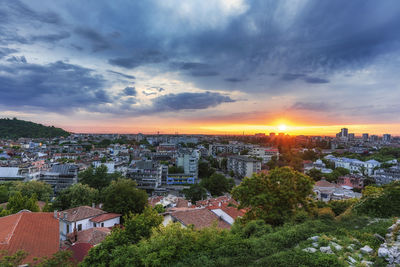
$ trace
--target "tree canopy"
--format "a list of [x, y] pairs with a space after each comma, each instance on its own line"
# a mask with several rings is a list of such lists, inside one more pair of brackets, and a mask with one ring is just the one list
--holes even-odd
[[31, 197], [35, 193], [38, 199], [38, 200], [45, 201], [49, 201], [52, 194], [53, 194], [53, 190], [50, 185], [42, 181], [31, 181], [27, 182], [17, 182], [15, 186], [15, 190], [20, 191], [22, 195], [25, 195]]
[[274, 168], [268, 175], [264, 174], [255, 174], [251, 177], [244, 179], [241, 184], [233, 189], [232, 194], [235, 199], [240, 203], [239, 208], [245, 208], [249, 209], [245, 216], [245, 220], [257, 219], [261, 219], [268, 223], [275, 225], [281, 224], [286, 220], [293, 216], [298, 208], [307, 209], [309, 206], [309, 199], [312, 194], [313, 182], [311, 178], [288, 167]]
[[218, 196], [222, 195], [227, 192], [231, 192], [230, 191], [234, 185], [234, 181], [235, 180], [226, 178], [223, 174], [213, 173], [209, 178], [205, 178], [201, 181], [201, 185], [205, 188], [214, 196]]
[[121, 177], [123, 176], [119, 173], [108, 173], [107, 168], [105, 165], [100, 165], [100, 166], [96, 168], [90, 167], [83, 171], [78, 174], [79, 180], [82, 184], [86, 184], [91, 187], [96, 189], [101, 190], [109, 185], [110, 185], [111, 181]]
[[184, 197], [189, 200], [193, 203], [197, 202], [195, 201], [201, 200], [207, 197], [207, 192], [205, 188], [200, 184], [196, 183], [197, 184], [190, 185], [190, 187], [183, 190], [182, 189], [182, 193], [186, 196]]
[[89, 205], [89, 206], [93, 203], [97, 203], [99, 199], [99, 190], [92, 188], [85, 184], [77, 183], [67, 188], [60, 192], [52, 206], [56, 209], [63, 210], [84, 205]]
[[104, 208], [106, 211], [124, 214], [135, 213], [141, 213], [144, 209], [147, 204], [147, 199], [148, 197], [146, 192], [136, 187], [138, 185], [133, 180], [120, 178], [111, 182], [109, 186], [105, 188], [103, 192], [102, 192], [104, 204]]
[[50, 138], [63, 136], [66, 137], [71, 134], [60, 128], [56, 128], [53, 126], [49, 127], [44, 125], [22, 120], [4, 118], [6, 119], [0, 119], [0, 138], [22, 138], [20, 137], [29, 138]]

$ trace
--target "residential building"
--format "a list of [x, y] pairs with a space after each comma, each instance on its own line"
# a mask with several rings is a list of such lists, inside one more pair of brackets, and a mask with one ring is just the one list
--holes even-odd
[[348, 189], [353, 188], [362, 189], [364, 186], [364, 182], [365, 178], [363, 176], [354, 174], [349, 174], [351, 175], [347, 175], [339, 177], [338, 176], [337, 184], [343, 187], [346, 186]]
[[135, 180], [138, 185], [138, 188], [147, 189], [155, 189], [162, 185], [162, 181], [163, 173], [165, 172], [165, 168], [161, 165], [154, 161], [150, 160], [142, 160], [133, 162], [127, 171], [127, 177], [133, 180]]
[[229, 172], [232, 171], [235, 175], [236, 176], [242, 178], [247, 177], [251, 177], [253, 173], [257, 173], [261, 171], [261, 162], [260, 160], [249, 157], [243, 156], [230, 156], [232, 157], [228, 157], [227, 167]]
[[391, 135], [389, 134], [383, 134], [383, 136], [382, 141], [386, 143], [390, 143], [391, 141]]
[[198, 167], [199, 155], [198, 151], [194, 150], [192, 151], [183, 151], [179, 153], [177, 158], [176, 159], [176, 165], [177, 167], [181, 167], [184, 169], [184, 173], [185, 175], [194, 177], [196, 180], [198, 177]]
[[212, 226], [216, 223], [218, 228], [226, 229], [230, 229], [231, 225], [218, 216], [213, 212], [206, 208], [181, 208], [173, 211], [168, 212], [164, 213], [164, 218], [163, 225], [165, 226], [172, 222], [172, 223], [176, 222], [180, 223], [182, 227], [186, 228], [190, 225], [193, 225], [195, 229], [200, 229]]
[[400, 179], [400, 165], [396, 165], [386, 169], [380, 169], [376, 170], [373, 177], [374, 177], [376, 183], [381, 185], [390, 183], [394, 181], [399, 181]]
[[316, 194], [317, 199], [322, 201], [327, 202], [331, 200], [339, 200], [355, 198], [361, 198], [362, 194], [361, 193], [353, 192], [353, 191], [349, 189], [329, 182], [325, 180], [321, 180], [317, 182], [316, 182], [313, 190]]
[[380, 166], [382, 164], [381, 163], [375, 160], [369, 160], [364, 162], [357, 159], [353, 159], [344, 157], [337, 157], [337, 158], [331, 155], [329, 155], [325, 157], [325, 158], [335, 163], [335, 168], [340, 167], [347, 169], [352, 173], [358, 173], [364, 175], [368, 175], [370, 176], [374, 173], [374, 169]]
[[60, 226], [60, 240], [66, 240], [68, 235], [76, 231], [78, 232], [96, 227], [112, 227], [116, 225], [120, 224], [120, 214], [110, 213], [93, 207], [85, 206], [80, 206], [78, 207], [62, 211], [59, 218]]
[[26, 176], [22, 175], [20, 168], [16, 167], [0, 167], [0, 181], [22, 181], [26, 178], [24, 177]]
[[370, 137], [370, 141], [375, 142], [377, 142], [379, 138], [378, 137], [377, 135], [371, 135]]
[[74, 164], [54, 164], [49, 171], [41, 172], [39, 178], [40, 181], [43, 181], [51, 185], [55, 193], [57, 193], [61, 191], [78, 182], [78, 166]]
[[362, 135], [362, 139], [365, 143], [366, 142], [369, 140], [369, 134], [367, 133], [363, 133]]

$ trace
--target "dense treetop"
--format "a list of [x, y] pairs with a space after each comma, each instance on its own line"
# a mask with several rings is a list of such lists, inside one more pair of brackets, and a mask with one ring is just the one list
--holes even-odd
[[50, 138], [62, 136], [69, 136], [70, 133], [60, 128], [57, 128], [53, 126], [44, 126], [44, 125], [22, 120], [5, 118], [0, 120], [0, 138], [19, 138], [23, 137], [28, 138]]

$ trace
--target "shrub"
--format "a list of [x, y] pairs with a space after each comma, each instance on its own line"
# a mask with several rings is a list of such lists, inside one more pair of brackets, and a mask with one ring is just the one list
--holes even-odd
[[323, 220], [333, 220], [335, 216], [335, 214], [332, 210], [331, 208], [327, 207], [323, 208], [318, 209], [318, 218], [322, 219]]

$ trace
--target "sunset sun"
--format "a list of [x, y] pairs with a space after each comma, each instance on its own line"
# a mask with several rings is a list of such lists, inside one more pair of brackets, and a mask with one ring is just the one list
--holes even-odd
[[287, 128], [287, 126], [283, 124], [279, 125], [278, 129], [281, 131], [285, 131]]

